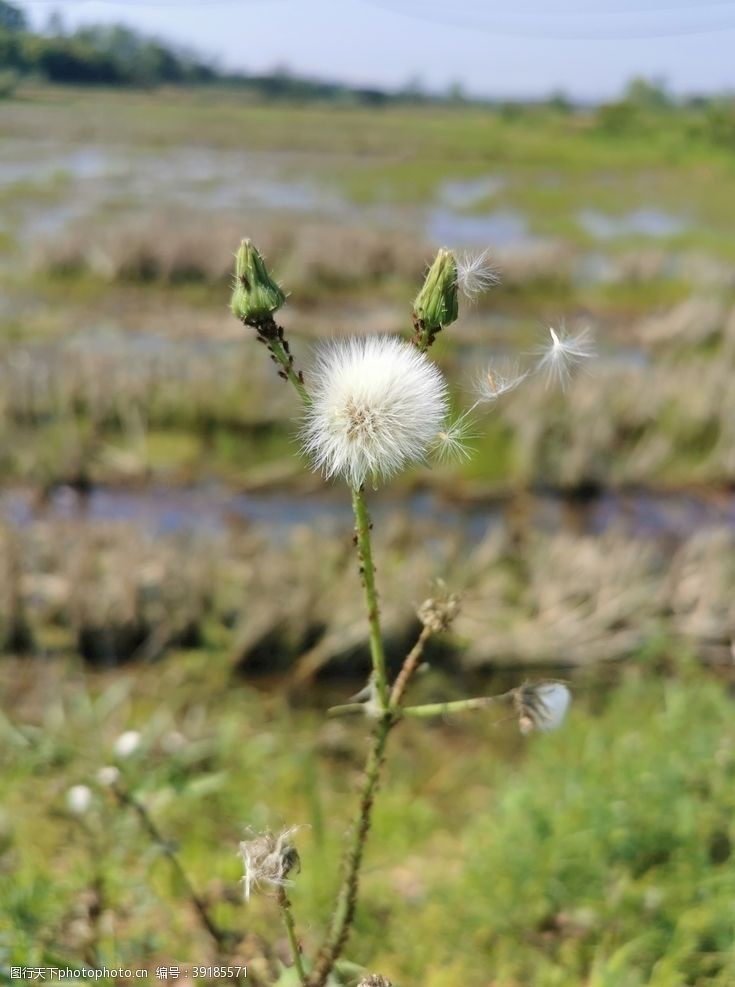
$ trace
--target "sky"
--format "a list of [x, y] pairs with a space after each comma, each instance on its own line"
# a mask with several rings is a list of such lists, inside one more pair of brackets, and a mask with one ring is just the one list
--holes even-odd
[[283, 66], [299, 73], [364, 85], [399, 87], [417, 78], [427, 90], [439, 90], [458, 81], [468, 93], [493, 97], [534, 97], [560, 90], [577, 99], [592, 100], [614, 96], [635, 74], [664, 80], [674, 92], [686, 94], [735, 89], [735, 0], [360, 0], [160, 0], [15, 0], [29, 15], [33, 24], [42, 27], [52, 11], [59, 11], [68, 27], [91, 22], [122, 22], [199, 51], [224, 68], [260, 72]]

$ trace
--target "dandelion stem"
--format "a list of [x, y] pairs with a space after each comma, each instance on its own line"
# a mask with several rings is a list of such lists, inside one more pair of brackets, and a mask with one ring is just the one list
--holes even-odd
[[304, 404], [308, 406], [312, 403], [304, 382], [302, 372], [294, 370], [294, 361], [282, 327], [278, 325], [272, 317], [267, 317], [255, 321], [243, 320], [244, 324], [255, 328], [259, 340], [266, 345], [274, 362], [280, 366], [279, 375], [293, 384]]
[[384, 649], [380, 625], [379, 604], [375, 581], [375, 569], [372, 556], [371, 533], [371, 524], [363, 487], [353, 489], [352, 501], [356, 527], [356, 542], [367, 608], [371, 657], [377, 695], [381, 708], [387, 711], [389, 704], [389, 696]]
[[353, 920], [356, 906], [359, 882], [359, 875], [365, 844], [370, 827], [373, 804], [383, 763], [388, 736], [396, 720], [386, 715], [375, 727], [372, 746], [369, 753], [360, 798], [359, 811], [351, 829], [349, 842], [345, 858], [345, 869], [330, 927], [307, 982], [308, 987], [323, 987], [346, 943]]
[[292, 361], [286, 352], [283, 343], [279, 339], [269, 341], [268, 347], [273, 356], [282, 367], [288, 379], [294, 386], [305, 405], [309, 405], [311, 400], [300, 374], [294, 370]]
[[293, 961], [301, 984], [306, 985], [307, 981], [302, 959], [300, 947], [296, 933], [295, 924], [290, 902], [283, 887], [277, 888], [277, 899], [283, 917]]
[[402, 667], [393, 685], [390, 696], [390, 704], [394, 707], [399, 705], [410, 679], [414, 672], [422, 656], [425, 646], [432, 634], [432, 628], [425, 624], [414, 646], [406, 657]]

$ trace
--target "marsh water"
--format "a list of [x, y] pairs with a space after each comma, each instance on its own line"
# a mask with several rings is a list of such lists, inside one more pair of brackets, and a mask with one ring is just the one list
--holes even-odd
[[[424, 489], [399, 497], [384, 494], [375, 500], [374, 513], [377, 519], [407, 516], [427, 530], [447, 531], [473, 542], [495, 527], [521, 525], [546, 532], [567, 531], [576, 535], [599, 534], [612, 528], [637, 538], [678, 541], [704, 530], [719, 528], [735, 529], [735, 491], [723, 490], [660, 492], [645, 490], [606, 491], [581, 497], [541, 491], [465, 499], [453, 498], [440, 491]], [[5, 489], [0, 495], [0, 515], [7, 521], [21, 527], [35, 520], [84, 520], [134, 524], [153, 536], [183, 533], [221, 534], [231, 527], [256, 526], [279, 538], [295, 527], [306, 526], [329, 533], [349, 532], [353, 523], [350, 502], [343, 490], [334, 486], [321, 493], [287, 493], [279, 490], [235, 491], [219, 485], [202, 483], [194, 486], [153, 485], [146, 488], [102, 486], [85, 491], [62, 485], [42, 499], [28, 488]]]

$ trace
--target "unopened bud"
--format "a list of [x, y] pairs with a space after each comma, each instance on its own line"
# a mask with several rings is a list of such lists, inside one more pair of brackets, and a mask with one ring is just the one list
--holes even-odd
[[438, 253], [426, 276], [424, 283], [414, 303], [414, 321], [424, 330], [431, 335], [454, 322], [458, 316], [458, 276], [456, 259], [450, 251], [442, 248]]
[[250, 240], [244, 238], [235, 256], [235, 280], [231, 303], [231, 309], [234, 315], [243, 322], [256, 325], [267, 320], [285, 303], [286, 297], [281, 288], [271, 277], [260, 253]]

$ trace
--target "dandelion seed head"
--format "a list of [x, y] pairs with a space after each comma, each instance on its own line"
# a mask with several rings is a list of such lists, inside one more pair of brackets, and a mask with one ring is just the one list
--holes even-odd
[[300, 862], [298, 853], [292, 842], [292, 837], [300, 827], [296, 826], [277, 834], [266, 832], [255, 836], [249, 840], [242, 841], [239, 846], [239, 854], [243, 860], [244, 872], [243, 882], [245, 899], [249, 900], [252, 893], [264, 884], [273, 887], [283, 887], [289, 884], [288, 875], [295, 868], [300, 869]]
[[140, 744], [141, 735], [138, 731], [130, 730], [121, 734], [115, 742], [114, 747], [115, 754], [120, 758], [124, 758], [133, 754]]
[[585, 328], [576, 335], [570, 335], [562, 328], [557, 330], [549, 326], [550, 341], [541, 352], [537, 365], [538, 370], [546, 373], [548, 381], [565, 385], [573, 369], [584, 360], [594, 356], [594, 351], [589, 329]]
[[66, 794], [66, 802], [68, 810], [76, 815], [81, 815], [87, 812], [91, 805], [92, 799], [92, 791], [88, 786], [81, 784], [70, 787]]
[[515, 389], [528, 377], [529, 371], [523, 371], [518, 363], [509, 359], [502, 359], [487, 367], [480, 374], [476, 382], [475, 390], [480, 403], [493, 402], [503, 395]]
[[120, 772], [118, 768], [112, 765], [108, 765], [99, 769], [96, 776], [99, 784], [106, 787], [114, 786], [120, 778]]
[[528, 733], [535, 729], [544, 732], [552, 731], [558, 728], [564, 720], [571, 701], [571, 691], [561, 682], [543, 682], [535, 684], [525, 684], [514, 692], [514, 701], [519, 717], [519, 723], [522, 734]]
[[316, 363], [310, 377], [312, 402], [307, 411], [302, 433], [303, 447], [316, 469], [323, 471], [327, 477], [342, 476], [352, 487], [358, 487], [369, 477], [385, 480], [412, 463], [422, 461], [444, 422], [447, 412], [447, 385], [438, 367], [410, 344], [393, 337], [376, 336], [354, 338], [325, 345], [318, 351]]
[[457, 282], [460, 289], [468, 300], [473, 300], [478, 296], [501, 282], [500, 270], [490, 262], [488, 249], [476, 254], [468, 252], [457, 257]]

